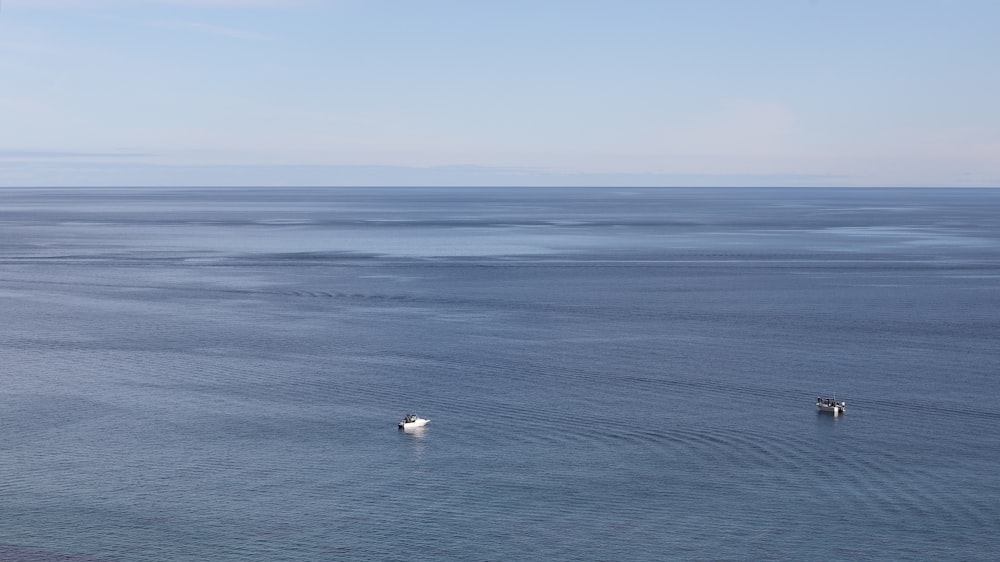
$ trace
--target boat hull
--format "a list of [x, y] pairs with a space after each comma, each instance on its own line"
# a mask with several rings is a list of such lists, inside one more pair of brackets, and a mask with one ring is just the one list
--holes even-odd
[[816, 405], [820, 412], [829, 412], [835, 415], [841, 414], [846, 412], [846, 404], [843, 402], [838, 402], [832, 401], [828, 402], [822, 401], [818, 401]]
[[411, 422], [406, 422], [400, 421], [398, 424], [398, 428], [403, 430], [414, 429], [418, 428], [423, 427], [431, 420], [428, 419], [419, 418], [415, 421]]

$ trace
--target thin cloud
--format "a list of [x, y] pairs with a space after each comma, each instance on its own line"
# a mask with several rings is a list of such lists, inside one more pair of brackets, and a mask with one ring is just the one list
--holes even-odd
[[229, 38], [263, 41], [274, 40], [272, 36], [256, 32], [201, 22], [185, 21], [178, 21], [165, 24], [168, 27], [178, 28], [205, 34]]
[[83, 151], [65, 151], [10, 149], [0, 149], [0, 159], [7, 160], [46, 160], [53, 159], [57, 160], [72, 159], [126, 158], [135, 158], [152, 156], [148, 153], [120, 151], [101, 152]]
[[320, 0], [138, 0], [140, 1], [132, 0], [128, 2], [117, 2], [121, 4], [149, 4], [172, 5], [182, 5], [198, 7], [250, 7], [283, 8], [298, 5], [316, 4], [321, 3]]
[[184, 6], [196, 8], [256, 8], [277, 9], [327, 3], [322, 0], [93, 0], [83, 3], [78, 0], [8, 0], [6, 9], [14, 10], [37, 9], [88, 9], [108, 7], [136, 7], [145, 5], [178, 6]]

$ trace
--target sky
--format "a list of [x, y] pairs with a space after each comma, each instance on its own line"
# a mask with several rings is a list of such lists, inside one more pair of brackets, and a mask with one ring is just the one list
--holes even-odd
[[883, 186], [1000, 187], [1000, 1], [985, 0], [0, 0], [0, 187], [64, 186], [373, 185]]

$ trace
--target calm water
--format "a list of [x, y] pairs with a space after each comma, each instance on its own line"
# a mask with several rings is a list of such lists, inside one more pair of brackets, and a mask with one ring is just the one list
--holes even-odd
[[[120, 189], [6, 190], [0, 190], [0, 555], [6, 561], [321, 560], [996, 559], [1000, 540], [1000, 190], [524, 189]], [[849, 404], [846, 416], [816, 413], [815, 396], [834, 393]], [[401, 433], [394, 424], [408, 410], [434, 420], [424, 432]]]

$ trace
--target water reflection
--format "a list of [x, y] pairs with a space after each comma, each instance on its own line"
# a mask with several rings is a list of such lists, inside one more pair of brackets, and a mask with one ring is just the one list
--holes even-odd
[[423, 439], [427, 436], [428, 426], [423, 426], [421, 427], [405, 428], [401, 431], [408, 435], [410, 435], [418, 439]]
[[410, 441], [413, 454], [412, 461], [418, 462], [422, 460], [426, 449], [428, 430], [427, 426], [422, 427], [408, 428], [399, 430]]

